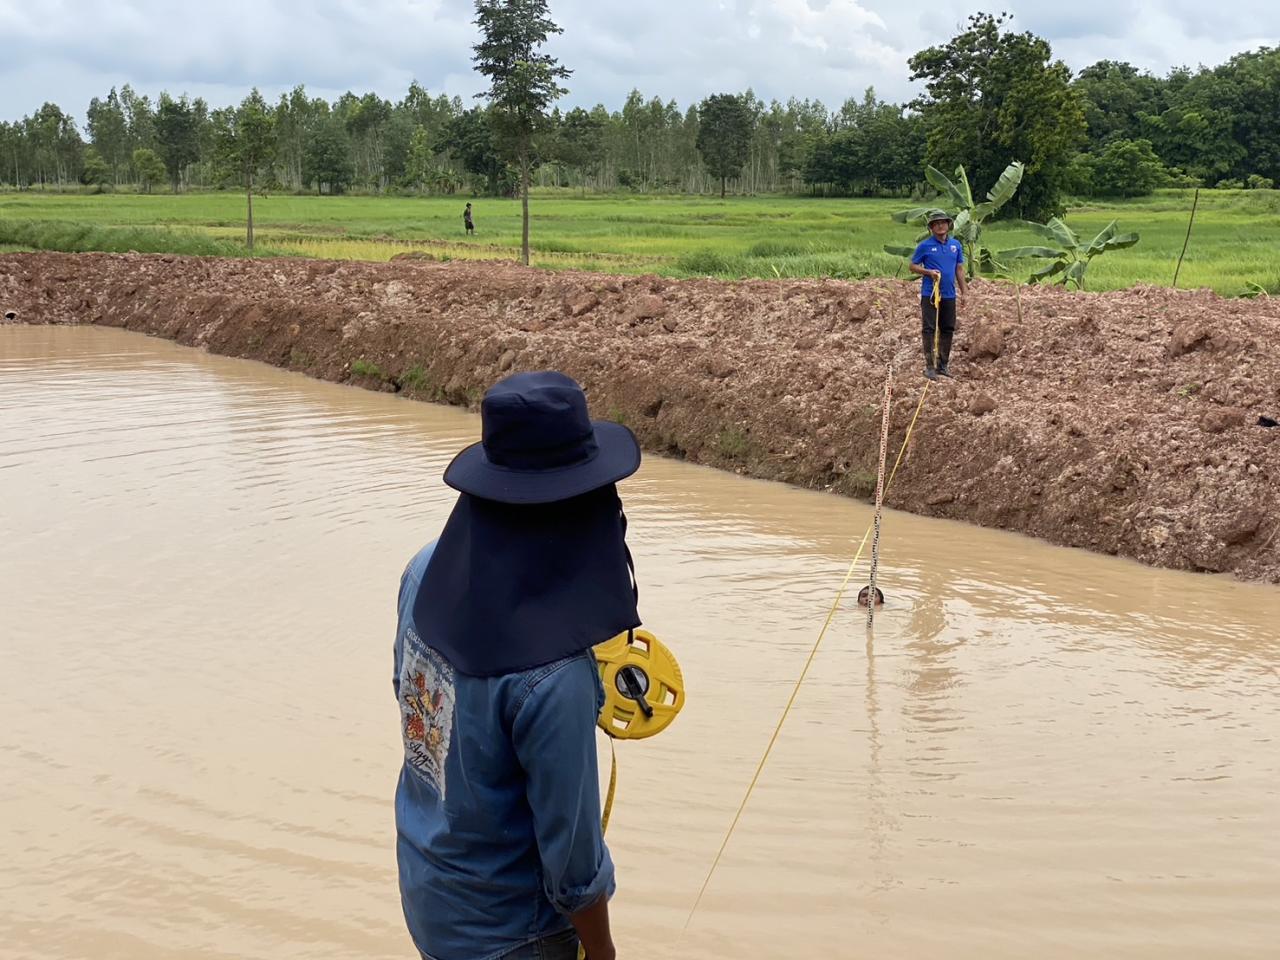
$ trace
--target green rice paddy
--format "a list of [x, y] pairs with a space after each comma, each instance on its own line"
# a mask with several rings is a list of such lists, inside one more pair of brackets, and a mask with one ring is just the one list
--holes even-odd
[[[903, 259], [883, 253], [884, 244], [910, 244], [918, 231], [892, 222], [889, 214], [907, 204], [898, 200], [786, 197], [585, 196], [561, 193], [532, 197], [532, 262], [543, 268], [730, 278], [860, 277], [906, 275]], [[256, 254], [378, 261], [419, 250], [440, 259], [517, 259], [519, 251], [520, 205], [514, 200], [472, 197], [477, 231], [470, 239], [463, 234], [461, 213], [467, 197], [270, 196], [254, 199]], [[244, 254], [245, 198], [236, 194], [49, 194], [0, 192], [0, 250], [40, 249], [169, 252], [222, 256]], [[1210, 287], [1226, 296], [1280, 291], [1280, 191], [1203, 191], [1178, 287]], [[1072, 205], [1066, 221], [1087, 240], [1111, 220], [1142, 237], [1137, 246], [1098, 257], [1087, 275], [1088, 289], [1107, 290], [1142, 284], [1169, 286], [1187, 228], [1191, 191], [1163, 191], [1148, 199]], [[990, 226], [985, 240], [996, 249], [1039, 243], [1033, 235], [1011, 223]], [[1014, 277], [1026, 278], [1034, 263], [1015, 264]]]

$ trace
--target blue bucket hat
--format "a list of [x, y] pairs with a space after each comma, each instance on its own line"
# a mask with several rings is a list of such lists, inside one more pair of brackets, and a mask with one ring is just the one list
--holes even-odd
[[517, 373], [495, 384], [486, 393], [481, 403], [482, 440], [462, 450], [447, 467], [443, 479], [450, 487], [476, 497], [508, 504], [542, 504], [572, 498], [618, 481], [634, 473], [640, 464], [641, 452], [633, 432], [622, 424], [590, 420], [585, 393], [575, 380], [557, 371]]

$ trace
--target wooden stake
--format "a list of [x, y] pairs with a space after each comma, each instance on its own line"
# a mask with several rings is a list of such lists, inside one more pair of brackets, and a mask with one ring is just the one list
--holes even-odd
[[1199, 188], [1196, 188], [1193, 200], [1193, 205], [1190, 214], [1186, 236], [1184, 240], [1184, 244], [1176, 265], [1172, 286], [1176, 288], [1181, 265], [1187, 249], [1198, 202]]

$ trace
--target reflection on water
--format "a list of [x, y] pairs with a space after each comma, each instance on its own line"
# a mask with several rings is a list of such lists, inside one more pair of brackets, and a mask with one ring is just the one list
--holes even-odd
[[[880, 582], [889, 599], [870, 636], [852, 603], [837, 616], [693, 923], [680, 929], [814, 640], [870, 512], [860, 504], [650, 457], [625, 490], [647, 624], [678, 650], [691, 695], [680, 721], [658, 740], [620, 744], [620, 792], [610, 835], [621, 876], [615, 919], [622, 957], [1266, 957], [1280, 939], [1280, 749], [1280, 591], [1157, 570], [951, 523], [886, 514]], [[438, 478], [455, 451], [478, 434], [478, 419], [463, 412], [335, 386], [114, 331], [0, 327], [0, 857], [0, 957], [283, 958], [410, 957], [395, 888], [391, 796], [400, 754], [389, 678], [395, 592], [403, 562], [439, 527], [453, 500]]]

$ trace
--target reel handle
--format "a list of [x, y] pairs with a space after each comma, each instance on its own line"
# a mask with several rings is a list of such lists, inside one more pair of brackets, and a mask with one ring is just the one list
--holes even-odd
[[[636, 702], [647, 719], [652, 719], [654, 712], [652, 707], [645, 698], [647, 683], [642, 681], [643, 675], [638, 667], [631, 665], [626, 665], [619, 670], [618, 675], [621, 691], [624, 695]], [[648, 681], [646, 676], [643, 681]]]

